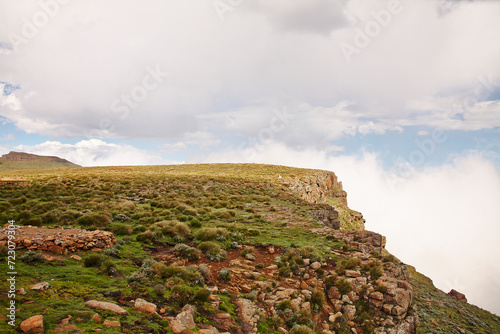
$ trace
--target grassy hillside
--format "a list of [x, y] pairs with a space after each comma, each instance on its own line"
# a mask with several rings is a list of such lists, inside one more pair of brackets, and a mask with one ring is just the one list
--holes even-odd
[[[219, 332], [242, 333], [277, 333], [280, 327], [295, 333], [319, 333], [328, 328], [336, 333], [372, 333], [377, 326], [391, 333], [405, 317], [391, 316], [372, 306], [369, 294], [377, 292], [387, 295], [388, 289], [380, 279], [390, 276], [405, 288], [406, 266], [384, 251], [375, 233], [334, 230], [327, 227], [317, 218], [327, 205], [307, 202], [289, 189], [292, 181], [319, 171], [278, 166], [243, 164], [201, 164], [195, 165], [59, 169], [7, 172], [2, 175], [28, 180], [28, 186], [0, 186], [0, 224], [14, 219], [17, 224], [44, 227], [40, 233], [49, 233], [54, 226], [90, 230], [103, 229], [114, 233], [118, 243], [108, 249], [80, 250], [75, 253], [56, 254], [18, 250], [16, 261], [16, 289], [25, 288], [26, 294], [17, 293], [17, 332], [21, 321], [36, 315], [43, 315], [45, 331], [50, 332], [67, 324], [88, 332], [99, 329], [104, 333], [174, 333], [176, 320], [185, 304], [194, 305], [195, 332], [211, 333], [210, 325], [219, 328]], [[419, 333], [452, 333], [458, 326], [467, 333], [487, 333], [500, 332], [499, 318], [483, 310], [451, 300], [410, 268], [411, 281], [414, 291], [414, 302], [405, 314], [420, 316]], [[108, 311], [95, 310], [85, 305], [88, 300], [108, 301], [123, 307], [129, 314], [118, 315]], [[133, 301], [142, 298], [158, 306], [157, 313], [149, 315], [135, 309]], [[91, 319], [97, 311], [102, 320], [120, 321], [120, 327], [110, 328]], [[0, 307], [6, 310], [8, 288], [2, 278]], [[51, 287], [45, 292], [31, 291], [28, 286], [47, 281]], [[0, 266], [7, 267], [6, 248], [0, 247]], [[11, 332], [12, 328], [1, 321], [0, 332]], [[69, 257], [76, 254], [84, 260]], [[434, 300], [429, 306], [426, 297]], [[457, 313], [460, 307], [466, 314]]]
[[79, 167], [79, 166], [64, 159], [59, 158], [51, 156], [42, 156], [31, 154], [19, 152], [11, 152], [8, 154], [6, 154], [0, 157], [0, 173], [11, 171], [26, 170], [47, 169], [64, 168], [75, 167]]

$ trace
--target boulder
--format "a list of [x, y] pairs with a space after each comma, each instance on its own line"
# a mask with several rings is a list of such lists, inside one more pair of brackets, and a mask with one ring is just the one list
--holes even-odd
[[101, 319], [98, 313], [95, 313], [92, 317], [91, 319], [98, 323], [99, 324], [101, 323]]
[[148, 302], [143, 299], [139, 298], [138, 298], [135, 300], [134, 309], [140, 312], [144, 312], [149, 313], [151, 314], [156, 313], [157, 306], [155, 304]]
[[355, 317], [356, 313], [356, 307], [353, 305], [345, 305], [343, 308], [343, 313], [345, 317], [348, 321], [352, 321]]
[[180, 334], [186, 331], [186, 327], [180, 322], [177, 320], [171, 320], [169, 326], [170, 328], [174, 334]]
[[383, 301], [384, 297], [382, 293], [378, 292], [372, 292], [369, 296], [369, 304], [376, 308], [381, 309], [383, 305]]
[[461, 293], [453, 289], [447, 294], [453, 298], [463, 302], [467, 303], [467, 299], [464, 294]]
[[103, 302], [94, 300], [90, 300], [85, 303], [86, 306], [96, 309], [100, 309], [110, 311], [119, 314], [126, 314], [129, 312], [115, 304], [107, 302]]
[[214, 321], [218, 329], [225, 330], [229, 330], [232, 326], [232, 320], [230, 315], [226, 313], [217, 313], [214, 318]]
[[42, 315], [36, 315], [25, 320], [20, 324], [20, 328], [24, 333], [29, 334], [44, 334], [43, 317]]
[[193, 306], [189, 305], [185, 305], [183, 308], [181, 313], [180, 313], [176, 316], [176, 320], [180, 322], [185, 328], [190, 328], [192, 329], [196, 327], [196, 325], [193, 318], [193, 315], [196, 309]]

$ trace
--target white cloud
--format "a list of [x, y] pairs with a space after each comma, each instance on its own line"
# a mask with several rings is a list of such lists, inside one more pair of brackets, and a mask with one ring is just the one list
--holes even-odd
[[454, 287], [464, 293], [471, 303], [500, 314], [500, 303], [497, 297], [500, 293], [500, 267], [497, 257], [500, 252], [500, 245], [497, 240], [500, 230], [497, 219], [500, 215], [500, 176], [488, 160], [474, 152], [456, 157], [449, 163], [440, 166], [419, 169], [406, 178], [383, 168], [377, 155], [366, 153], [360, 156], [330, 156], [324, 151], [312, 150], [294, 150], [279, 144], [273, 143], [255, 148], [251, 153], [234, 151], [214, 154], [207, 158], [208, 162], [222, 161], [233, 162], [249, 161], [330, 170], [336, 173], [348, 194], [349, 207], [362, 212], [367, 221], [366, 228], [387, 236], [387, 249], [406, 263], [413, 265], [421, 272], [432, 278], [437, 287], [447, 292]]
[[21, 151], [41, 155], [57, 156], [68, 160], [82, 166], [102, 166], [125, 165], [152, 165], [159, 164], [180, 163], [182, 162], [167, 161], [162, 158], [158, 154], [141, 150], [129, 145], [109, 143], [98, 139], [92, 139], [88, 140], [83, 140], [74, 144], [63, 144], [57, 141], [47, 141], [43, 143], [32, 146], [24, 145], [20, 145], [15, 148], [16, 151]]
[[[310, 119], [305, 137], [335, 138], [360, 133], [379, 133], [398, 126], [411, 125], [416, 115], [424, 125], [454, 128], [477, 129], [498, 121], [492, 105], [477, 105], [478, 112], [462, 121], [446, 123], [427, 117], [428, 111], [408, 109], [408, 103], [430, 97], [434, 99], [445, 91], [454, 97], [473, 88], [477, 76], [500, 75], [500, 46], [496, 41], [500, 26], [500, 4], [492, 1], [455, 6], [445, 15], [437, 15], [437, 5], [432, 1], [401, 1], [402, 12], [393, 17], [391, 21], [350, 64], [346, 63], [338, 45], [344, 41], [351, 42], [357, 30], [374, 18], [372, 13], [387, 9], [387, 1], [358, 2], [354, 1], [245, 2], [234, 8], [222, 22], [210, 2], [109, 1], [104, 4], [94, 0], [68, 3], [32, 38], [9, 55], [3, 55], [0, 79], [22, 87], [0, 110], [0, 114], [14, 121], [21, 130], [53, 137], [150, 138], [178, 142], [187, 133], [206, 131], [209, 121], [204, 115], [256, 107], [266, 110], [235, 129], [224, 127], [210, 129], [218, 138], [225, 130], [239, 135], [266, 121], [272, 108], [286, 106], [307, 115], [309, 110], [299, 110], [302, 105], [314, 106], [320, 120]], [[0, 44], [7, 45], [10, 33], [22, 34], [24, 17], [30, 19], [40, 8], [38, 2], [2, 2], [0, 12], [7, 13], [0, 27]], [[158, 68], [168, 75], [143, 98], [139, 93], [150, 68]], [[347, 100], [357, 109], [346, 109], [346, 114], [337, 120], [338, 114], [330, 115], [326, 124], [321, 113], [337, 106]], [[126, 113], [113, 108], [113, 103], [135, 93], [136, 99]], [[361, 111], [368, 120], [353, 132], [351, 121], [358, 119]], [[282, 137], [293, 145], [303, 138]], [[357, 21], [348, 21], [347, 16], [355, 17]], [[335, 122], [333, 131], [328, 126]]]

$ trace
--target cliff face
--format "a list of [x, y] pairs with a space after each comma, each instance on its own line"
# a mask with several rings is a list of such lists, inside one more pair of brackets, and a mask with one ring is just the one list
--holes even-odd
[[[333, 172], [323, 171], [317, 171], [309, 175], [298, 177], [294, 177], [288, 184], [290, 189], [301, 198], [310, 203], [321, 204], [326, 204], [334, 208], [337, 213], [339, 224], [337, 228], [348, 230], [364, 230], [364, 221], [362, 214], [349, 208], [347, 202], [347, 193], [343, 190], [342, 183], [338, 181], [337, 177]], [[332, 227], [337, 226], [335, 223]], [[333, 218], [326, 218], [331, 220]]]

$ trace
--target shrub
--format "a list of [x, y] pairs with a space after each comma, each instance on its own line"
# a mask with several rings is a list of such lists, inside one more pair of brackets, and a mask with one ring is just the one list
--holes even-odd
[[264, 263], [258, 263], [255, 267], [256, 269], [260, 269], [264, 268]]
[[301, 325], [295, 324], [297, 325], [294, 325], [290, 332], [290, 334], [315, 334], [314, 330], [313, 330], [309, 327], [305, 325]]
[[42, 253], [33, 252], [31, 251], [27, 251], [20, 259], [21, 261], [26, 264], [30, 264], [38, 262], [43, 262], [44, 260]]
[[77, 219], [78, 224], [82, 225], [83, 226], [87, 226], [102, 227], [107, 225], [111, 222], [111, 218], [108, 215], [95, 213], [87, 213]]
[[160, 284], [155, 284], [153, 287], [153, 291], [156, 295], [162, 297], [165, 292], [166, 289], [164, 285]]
[[337, 280], [335, 285], [338, 289], [340, 294], [343, 295], [349, 293], [351, 290], [352, 292], [352, 286], [350, 282], [344, 278], [341, 278]]
[[317, 288], [314, 288], [311, 295], [310, 302], [312, 309], [317, 312], [322, 306], [325, 300], [325, 297], [323, 291]]
[[314, 328], [314, 324], [312, 321], [310, 310], [306, 309], [302, 309], [295, 313], [294, 313], [288, 318], [285, 321], [288, 326], [292, 328], [297, 325], [300, 325], [305, 326], [310, 329]]
[[196, 232], [195, 235], [195, 239], [201, 241], [210, 241], [217, 240], [217, 238], [221, 239], [222, 236], [225, 240], [229, 237], [229, 232], [224, 228], [202, 228], [202, 229]]
[[178, 254], [179, 257], [186, 258], [190, 261], [195, 261], [199, 259], [201, 254], [201, 250], [188, 246], [184, 244], [178, 244], [174, 247], [174, 251]]
[[137, 225], [139, 226], [135, 226], [132, 231], [134, 235], [135, 234], [140, 233], [142, 232], [145, 232], [147, 229], [147, 227], [143, 225]]
[[279, 276], [282, 277], [289, 277], [292, 272], [290, 267], [288, 266], [284, 266], [280, 268], [279, 269]]
[[345, 269], [354, 269], [361, 264], [361, 259], [359, 258], [355, 258], [355, 257], [353, 258], [347, 258], [342, 260], [342, 261], [344, 265]]
[[200, 303], [204, 303], [208, 301], [211, 293], [210, 292], [209, 290], [205, 288], [200, 288], [194, 295], [194, 300]]
[[183, 280], [183, 281], [191, 283], [197, 285], [204, 285], [204, 279], [201, 274], [197, 269], [197, 267], [193, 266], [186, 267], [176, 266], [167, 266], [162, 263], [157, 263], [154, 265], [154, 269], [158, 276], [165, 278], [177, 277]]
[[119, 272], [116, 266], [112, 260], [107, 260], [102, 263], [101, 271], [105, 274], [106, 274], [110, 276], [117, 276]]
[[201, 273], [204, 278], [208, 278], [210, 276], [211, 272], [210, 268], [205, 264], [200, 264], [198, 267], [198, 271]]
[[338, 277], [336, 273], [333, 274], [328, 276], [324, 280], [326, 288], [328, 289], [333, 286], [334, 286], [336, 281]]
[[210, 241], [206, 241], [199, 244], [198, 247], [206, 256], [209, 260], [214, 261], [220, 261], [224, 260], [227, 254], [226, 253], [217, 243]]
[[375, 291], [385, 294], [386, 294], [388, 290], [386, 285], [384, 284], [379, 284], [375, 287]]
[[173, 299], [179, 302], [179, 304], [184, 304], [188, 302], [189, 301], [189, 297], [192, 292], [187, 286], [183, 285], [175, 285], [171, 290]]
[[202, 225], [200, 221], [196, 219], [192, 220], [190, 223], [190, 227], [193, 228], [200, 228]]
[[155, 234], [150, 230], [148, 230], [144, 232], [138, 235], [137, 234], [136, 240], [141, 242], [148, 243], [152, 243], [156, 238]]
[[292, 304], [290, 300], [291, 299], [285, 299], [277, 304], [276, 309], [281, 312], [291, 312], [292, 310]]
[[24, 225], [41, 226], [42, 226], [43, 222], [43, 219], [41, 217], [37, 216], [36, 217], [32, 217], [24, 221]]
[[383, 276], [384, 272], [381, 266], [376, 266], [370, 269], [370, 277], [373, 282], [382, 276]]
[[226, 283], [230, 281], [231, 277], [231, 270], [226, 268], [225, 269], [221, 269], [218, 274], [218, 280], [222, 282], [226, 282]]
[[100, 266], [104, 260], [102, 256], [98, 254], [89, 254], [84, 260], [84, 266], [87, 267], [100, 267]]
[[254, 247], [246, 247], [241, 251], [240, 256], [245, 257], [245, 255], [251, 253], [253, 254], [254, 249], [252, 248]]
[[117, 246], [109, 248], [104, 251], [104, 254], [110, 256], [117, 258], [120, 258], [120, 251]]

